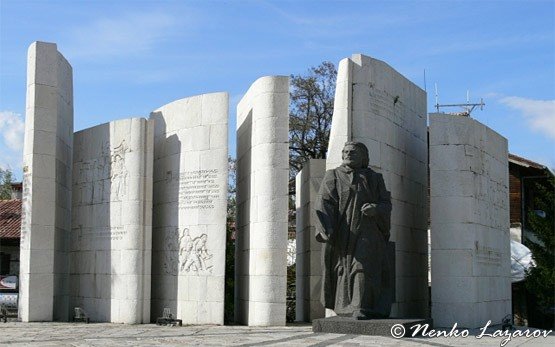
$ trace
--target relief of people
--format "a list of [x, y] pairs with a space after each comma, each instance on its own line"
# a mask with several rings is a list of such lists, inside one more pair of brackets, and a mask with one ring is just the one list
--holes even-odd
[[111, 200], [118, 201], [126, 194], [127, 180], [128, 173], [125, 164], [125, 154], [131, 151], [123, 140], [120, 144], [111, 150], [109, 142], [105, 142], [102, 146], [102, 149], [100, 157], [84, 161], [79, 164], [79, 176], [83, 178], [79, 188], [81, 192], [80, 197], [80, 203], [89, 204], [103, 202], [107, 202]]
[[193, 238], [190, 235], [189, 229], [185, 228], [182, 236], [180, 239], [180, 261], [181, 265], [180, 268], [181, 272], [206, 272], [210, 273], [212, 269], [212, 266], [207, 264], [207, 261], [212, 258], [212, 254], [209, 254], [206, 244], [207, 238], [207, 234], [201, 234], [200, 236]]
[[112, 182], [111, 187], [113, 196], [115, 196], [117, 200], [121, 200], [121, 199], [126, 193], [126, 188], [127, 170], [125, 166], [125, 155], [129, 150], [126, 145], [124, 139], [121, 144], [113, 149], [113, 152], [111, 156], [111, 180]]

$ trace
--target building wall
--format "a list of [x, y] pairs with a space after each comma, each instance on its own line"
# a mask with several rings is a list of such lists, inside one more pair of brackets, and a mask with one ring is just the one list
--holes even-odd
[[509, 188], [510, 210], [510, 223], [522, 223], [522, 195], [521, 176], [522, 176], [520, 168], [515, 165], [511, 165], [509, 162]]
[[0, 253], [4, 254], [9, 256], [9, 263], [5, 264], [2, 264], [2, 268], [6, 267], [8, 271], [0, 274], [1, 275], [19, 275], [20, 267], [20, 244], [19, 239], [13, 238], [8, 239], [0, 239]]

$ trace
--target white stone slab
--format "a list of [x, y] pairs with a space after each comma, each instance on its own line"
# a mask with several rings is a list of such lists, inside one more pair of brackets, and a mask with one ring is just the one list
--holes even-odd
[[253, 326], [285, 325], [286, 299], [286, 272], [288, 201], [288, 110], [289, 98], [287, 77], [262, 77], [253, 83], [238, 105], [237, 112], [237, 225], [235, 276], [235, 318], [236, 322]]
[[19, 314], [23, 322], [38, 321], [67, 320], [69, 316], [68, 299], [68, 262], [66, 245], [69, 241], [71, 210], [71, 184], [72, 172], [71, 155], [73, 143], [73, 103], [72, 68], [53, 43], [36, 42], [29, 46], [27, 72], [27, 96], [24, 151], [23, 156], [23, 191], [21, 241], [22, 254], [20, 267], [21, 281]]
[[297, 244], [296, 251], [296, 321], [310, 322], [315, 319], [325, 317], [325, 310], [320, 301], [321, 279], [321, 254], [322, 244], [315, 241], [315, 231], [314, 226], [317, 221], [314, 206], [321, 181], [325, 173], [325, 159], [311, 159], [303, 165], [303, 169], [296, 175], [296, 194], [295, 198], [296, 208], [296, 240]]
[[506, 315], [511, 313], [510, 252], [510, 240], [508, 206], [507, 140], [472, 118], [443, 114], [430, 114], [431, 250], [432, 315], [436, 327], [450, 327], [456, 322], [460, 327], [473, 328], [483, 327], [489, 320], [498, 325]]
[[[426, 93], [387, 64], [379, 60], [356, 53], [350, 58], [343, 59], [339, 64], [333, 117], [326, 168], [331, 169], [341, 165], [341, 151], [346, 141], [362, 141], [369, 149], [370, 167], [383, 174], [386, 186], [392, 195], [391, 240], [400, 245], [396, 250], [396, 288], [400, 288], [401, 282], [416, 288], [427, 287], [427, 261], [406, 261], [413, 258], [427, 259], [427, 241], [425, 237], [414, 237], [405, 230], [411, 230], [422, 235], [426, 234], [428, 220], [427, 195], [427, 157]], [[396, 301], [392, 307], [391, 315], [397, 317], [428, 317], [428, 297], [425, 291], [418, 291], [419, 297], [407, 292], [398, 292]]]
[[134, 323], [150, 323], [151, 250], [152, 232], [150, 211], [152, 204], [153, 122], [142, 118], [133, 118], [110, 122], [77, 132], [74, 137], [73, 170], [73, 189], [76, 193], [73, 200], [72, 236], [79, 241], [70, 248], [71, 277], [70, 307], [82, 307], [93, 322]]
[[152, 300], [151, 321], [161, 316], [166, 306], [185, 324], [223, 324], [227, 194], [228, 160], [228, 93], [212, 93], [181, 99], [163, 106], [151, 113], [150, 118], [155, 120], [154, 159], [153, 248], [152, 285]]

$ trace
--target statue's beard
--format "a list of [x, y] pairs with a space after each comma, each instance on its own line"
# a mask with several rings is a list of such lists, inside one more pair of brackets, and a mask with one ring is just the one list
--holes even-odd
[[344, 159], [342, 164], [354, 170], [355, 169], [359, 169], [363, 167], [364, 166], [360, 163], [358, 163], [348, 159]]

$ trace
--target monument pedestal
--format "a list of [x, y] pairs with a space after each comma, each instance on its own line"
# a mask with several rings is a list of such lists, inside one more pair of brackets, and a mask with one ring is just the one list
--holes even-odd
[[[313, 332], [318, 332], [342, 334], [372, 335], [377, 336], [393, 337], [411, 336], [414, 330], [414, 326], [419, 324], [421, 325], [428, 324], [430, 330], [433, 326], [433, 321], [431, 318], [425, 319], [414, 318], [410, 319], [394, 318], [386, 319], [356, 320], [352, 318], [335, 316], [331, 317], [318, 319], [313, 320], [312, 325]], [[398, 327], [393, 328], [395, 325], [402, 325], [404, 328], [404, 335], [402, 328]], [[394, 331], [392, 335], [392, 328]]]

